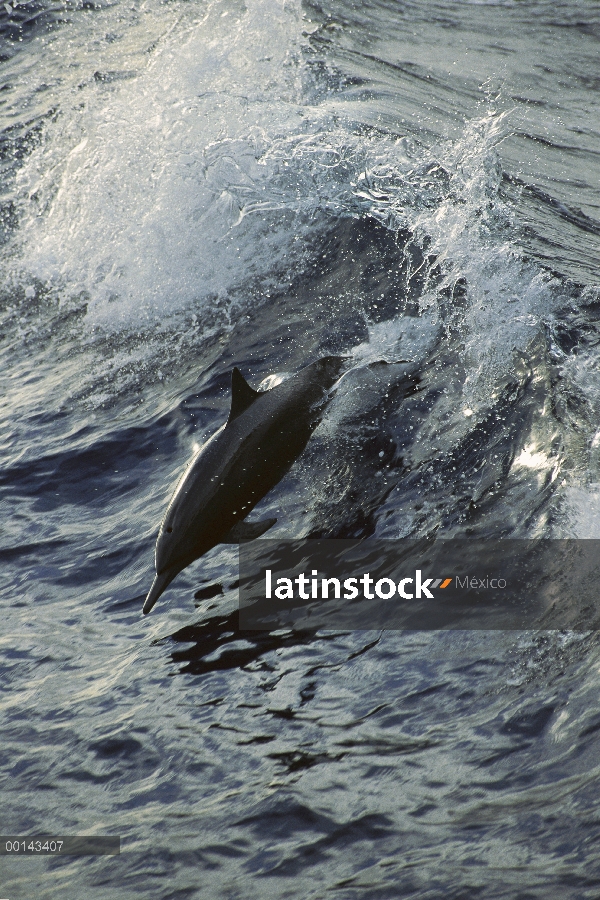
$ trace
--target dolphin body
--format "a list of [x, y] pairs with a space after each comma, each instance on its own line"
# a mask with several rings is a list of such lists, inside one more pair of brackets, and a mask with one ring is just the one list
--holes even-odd
[[317, 425], [329, 398], [329, 390], [338, 379], [345, 357], [327, 356], [307, 366], [270, 390], [258, 393], [247, 383], [237, 368], [233, 368], [231, 382], [232, 398], [228, 420], [195, 454], [178, 484], [160, 527], [155, 553], [156, 575], [143, 607], [143, 613], [147, 614], [177, 574], [220, 542], [236, 542], [257, 538], [275, 523], [276, 518], [248, 524], [244, 520], [254, 507], [280, 480], [304, 448]]

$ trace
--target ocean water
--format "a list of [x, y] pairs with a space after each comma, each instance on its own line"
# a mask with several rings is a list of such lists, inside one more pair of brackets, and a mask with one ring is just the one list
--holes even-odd
[[335, 898], [580, 899], [600, 897], [600, 646], [592, 632], [238, 632], [235, 548], [219, 547], [182, 573], [148, 618], [140, 610], [152, 579], [154, 541], [172, 487], [190, 455], [228, 415], [230, 370], [236, 364], [255, 387], [331, 352], [349, 355], [348, 372], [305, 452], [256, 511], [278, 518], [269, 537], [600, 537], [600, 4], [594, 0], [367, 0], [206, 0], [9, 0], [0, 13], [0, 435], [1, 449], [0, 809], [2, 834], [119, 834], [122, 853], [117, 857], [0, 858], [0, 893], [11, 900]]

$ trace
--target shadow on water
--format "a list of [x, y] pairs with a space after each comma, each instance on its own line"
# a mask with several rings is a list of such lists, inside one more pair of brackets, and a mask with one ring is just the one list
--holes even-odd
[[265, 658], [272, 651], [288, 647], [313, 645], [315, 641], [330, 642], [339, 638], [338, 634], [319, 634], [313, 629], [270, 632], [239, 629], [239, 611], [227, 615], [212, 617], [206, 621], [185, 627], [173, 633], [170, 637], [157, 640], [155, 644], [161, 644], [168, 640], [178, 643], [192, 643], [193, 646], [172, 651], [171, 656], [174, 662], [182, 665], [178, 672], [198, 675], [218, 671], [240, 669], [260, 661], [260, 668], [269, 671], [275, 670]]

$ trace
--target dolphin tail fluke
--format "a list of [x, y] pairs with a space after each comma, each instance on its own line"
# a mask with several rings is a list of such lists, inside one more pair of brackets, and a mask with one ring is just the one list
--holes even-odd
[[167, 570], [156, 575], [146, 598], [143, 608], [143, 614], [145, 615], [149, 613], [159, 598], [177, 574], [177, 571]]

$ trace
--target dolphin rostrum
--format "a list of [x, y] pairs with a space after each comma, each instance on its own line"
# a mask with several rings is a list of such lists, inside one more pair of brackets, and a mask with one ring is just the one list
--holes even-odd
[[280, 480], [304, 448], [317, 425], [329, 397], [329, 390], [338, 379], [345, 357], [329, 356], [312, 363], [268, 391], [258, 392], [251, 388], [237, 368], [233, 368], [231, 382], [231, 408], [227, 421], [195, 454], [178, 484], [160, 527], [155, 553], [156, 575], [142, 609], [146, 615], [177, 574], [220, 542], [235, 542], [257, 538], [275, 523], [276, 518], [253, 523], [243, 521], [253, 508]]

